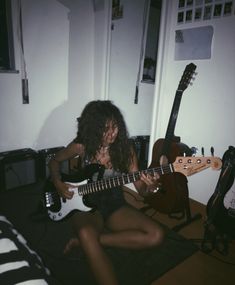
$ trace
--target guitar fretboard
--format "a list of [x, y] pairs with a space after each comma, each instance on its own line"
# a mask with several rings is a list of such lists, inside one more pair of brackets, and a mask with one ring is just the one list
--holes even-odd
[[163, 144], [162, 154], [166, 155], [169, 153], [169, 149], [173, 139], [176, 122], [178, 115], [180, 105], [182, 97], [183, 91], [179, 90], [177, 90], [176, 93], [169, 121], [165, 137], [164, 146]]
[[86, 184], [78, 186], [78, 194], [83, 195], [84, 195], [101, 191], [113, 188], [114, 187], [122, 186], [136, 181], [140, 179], [141, 173], [153, 175], [157, 173], [160, 175], [166, 174], [174, 172], [174, 169], [172, 164], [169, 164], [161, 166], [154, 168], [152, 168], [140, 171], [137, 171], [130, 174], [124, 174], [109, 178], [107, 178], [93, 182]]

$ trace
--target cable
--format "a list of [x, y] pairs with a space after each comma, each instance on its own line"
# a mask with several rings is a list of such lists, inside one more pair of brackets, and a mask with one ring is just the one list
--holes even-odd
[[208, 254], [204, 253], [210, 257], [215, 259], [223, 263], [228, 265], [235, 266], [235, 263], [229, 262], [222, 259], [216, 256], [209, 253]]
[[[212, 258], [213, 258], [225, 264], [226, 264], [230, 265], [235, 266], [235, 263], [229, 262], [222, 259], [216, 256], [211, 253], [213, 250], [217, 250], [218, 253], [223, 254], [222, 252], [217, 249], [219, 248], [213, 247], [210, 250], [208, 247], [208, 252], [207, 252], [201, 248], [199, 248], [201, 252]], [[197, 243], [201, 243], [205, 240], [201, 238], [190, 238], [192, 239], [188, 239], [191, 241]], [[212, 242], [211, 240], [207, 240], [207, 242]]]

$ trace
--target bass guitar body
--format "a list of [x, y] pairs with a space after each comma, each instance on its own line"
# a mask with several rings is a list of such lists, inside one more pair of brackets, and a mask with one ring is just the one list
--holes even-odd
[[[171, 173], [162, 175], [159, 180], [161, 185], [159, 191], [145, 198], [145, 202], [153, 208], [158, 210], [159, 212], [167, 214], [178, 213], [183, 211], [188, 200], [188, 191], [187, 180], [186, 176], [181, 173]], [[169, 149], [169, 154], [167, 157], [168, 162], [174, 161], [177, 156], [185, 156], [183, 155], [191, 156], [191, 151], [188, 146], [182, 143], [178, 142], [171, 142]], [[155, 167], [161, 165], [162, 150], [164, 146], [165, 141], [164, 139], [160, 139], [155, 142], [153, 147], [153, 151], [152, 160], [150, 167]]]

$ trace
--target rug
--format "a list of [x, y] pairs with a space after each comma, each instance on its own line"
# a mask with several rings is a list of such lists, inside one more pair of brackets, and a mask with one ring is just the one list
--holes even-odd
[[[62, 285], [95, 285], [94, 281], [87, 265], [86, 260], [82, 252], [77, 252], [66, 257], [62, 253], [64, 247], [68, 240], [73, 234], [70, 227], [66, 221], [58, 222], [53, 222], [46, 217], [40, 209], [42, 196], [43, 182], [18, 188], [13, 190], [4, 191], [0, 193], [0, 212], [7, 217], [28, 241], [31, 245], [40, 255], [44, 262], [56, 279], [60, 280]], [[149, 285], [155, 280], [196, 252], [198, 250], [197, 246], [177, 233], [166, 227], [166, 237], [164, 242], [160, 247], [156, 248], [136, 251], [123, 249], [111, 248], [106, 249], [107, 253], [110, 257], [112, 261], [121, 285]]]

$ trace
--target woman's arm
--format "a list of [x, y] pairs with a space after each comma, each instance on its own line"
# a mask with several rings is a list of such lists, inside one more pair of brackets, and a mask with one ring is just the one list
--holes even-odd
[[[141, 173], [141, 177], [140, 180], [133, 182], [134, 185], [136, 189], [141, 196], [147, 196], [149, 193], [154, 192], [157, 188], [158, 184], [157, 180], [159, 179], [159, 175], [157, 173], [153, 176], [148, 174], [148, 175]], [[139, 170], [138, 167], [138, 160], [136, 154], [133, 149], [132, 154], [132, 162], [130, 168], [130, 172], [134, 172]]]
[[72, 142], [66, 147], [56, 153], [54, 157], [51, 158], [48, 165], [50, 171], [51, 179], [58, 192], [61, 196], [65, 198], [70, 199], [73, 197], [73, 192], [69, 191], [70, 185], [61, 181], [60, 169], [61, 164], [65, 161], [77, 156], [78, 155], [82, 155], [83, 148], [82, 145]]

